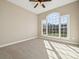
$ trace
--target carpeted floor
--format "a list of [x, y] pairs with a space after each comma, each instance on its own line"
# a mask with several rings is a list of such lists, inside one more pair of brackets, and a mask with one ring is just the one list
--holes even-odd
[[74, 46], [70, 45], [66, 44], [68, 45], [64, 44], [63, 44], [51, 41], [40, 39], [34, 39], [32, 40], [31, 40], [17, 44], [10, 46], [2, 48], [0, 48], [0, 59], [79, 59], [79, 47]]

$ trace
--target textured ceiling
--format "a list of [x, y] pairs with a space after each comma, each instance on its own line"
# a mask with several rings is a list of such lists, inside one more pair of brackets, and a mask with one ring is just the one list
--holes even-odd
[[46, 2], [44, 3], [46, 7], [47, 8], [43, 8], [40, 4], [36, 7], [38, 8], [34, 8], [34, 7], [36, 3], [34, 2], [29, 2], [29, 0], [8, 0], [8, 1], [21, 7], [26, 9], [27, 10], [28, 10], [36, 14], [39, 14], [47, 11], [55, 8], [60, 7], [67, 4], [77, 1], [78, 0], [53, 0], [50, 2]]

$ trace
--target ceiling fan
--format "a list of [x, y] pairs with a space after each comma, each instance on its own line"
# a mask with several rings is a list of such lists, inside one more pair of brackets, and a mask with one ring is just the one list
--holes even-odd
[[52, 0], [28, 0], [31, 2], [36, 2], [36, 5], [33, 7], [36, 8], [40, 2], [40, 4], [41, 4], [44, 9], [45, 7], [44, 3], [41, 2], [47, 2]]

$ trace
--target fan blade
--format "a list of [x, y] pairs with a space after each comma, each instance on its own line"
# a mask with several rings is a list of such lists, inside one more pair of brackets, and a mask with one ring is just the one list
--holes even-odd
[[38, 3], [33, 7], [36, 8], [38, 4]]
[[42, 4], [42, 7], [45, 8], [45, 6], [46, 5]]

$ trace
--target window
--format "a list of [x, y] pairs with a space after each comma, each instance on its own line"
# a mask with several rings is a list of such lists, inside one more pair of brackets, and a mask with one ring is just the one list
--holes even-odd
[[59, 14], [57, 13], [52, 13], [54, 14], [50, 14], [47, 18], [48, 31], [48, 35], [51, 36], [59, 36]]
[[67, 37], [67, 32], [68, 20], [68, 16], [66, 15], [62, 16], [61, 17], [61, 37]]
[[53, 13], [49, 15], [46, 17], [46, 20], [42, 20], [42, 35], [52, 36], [51, 37], [53, 36], [54, 37], [68, 37], [68, 28], [69, 30], [68, 25], [69, 15], [66, 15], [60, 16], [60, 13]]
[[43, 20], [42, 23], [42, 35], [46, 35], [46, 20]]

